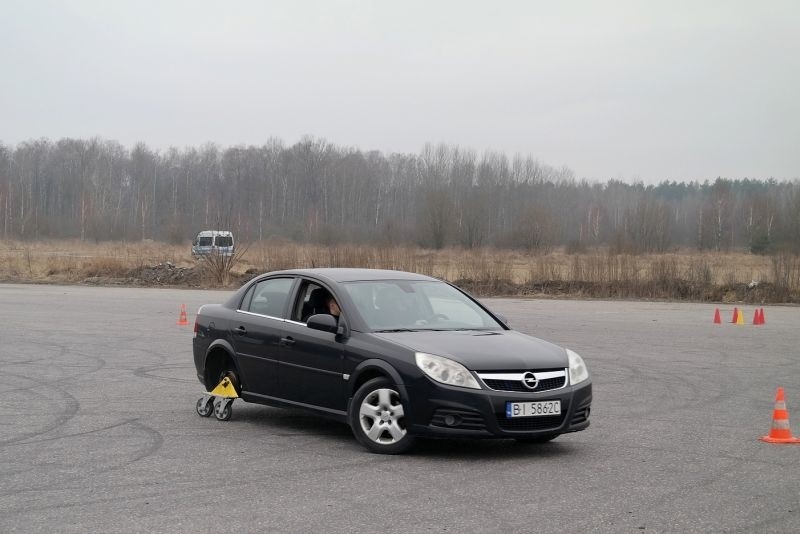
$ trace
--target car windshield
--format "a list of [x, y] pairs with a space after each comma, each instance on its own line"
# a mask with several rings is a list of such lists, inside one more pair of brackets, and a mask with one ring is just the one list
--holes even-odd
[[342, 284], [353, 301], [360, 314], [371, 330], [378, 331], [460, 330], [502, 330], [502, 326], [473, 301], [448, 284], [436, 281], [408, 281], [382, 280], [351, 282]]

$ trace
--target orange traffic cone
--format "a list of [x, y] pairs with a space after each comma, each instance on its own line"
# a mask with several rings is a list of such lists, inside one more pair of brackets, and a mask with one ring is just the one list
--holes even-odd
[[757, 308], [754, 313], [752, 325], [760, 325], [760, 316], [759, 311]]
[[765, 320], [764, 309], [762, 308], [761, 307], [760, 312], [759, 324], [763, 325], [765, 324]]
[[785, 401], [783, 387], [777, 387], [772, 426], [768, 435], [760, 438], [760, 440], [769, 443], [800, 443], [800, 439], [793, 437], [791, 433], [789, 421], [789, 416]]
[[176, 324], [179, 325], [184, 326], [189, 324], [187, 318], [186, 304], [181, 304], [181, 308], [180, 312], [179, 319]]
[[719, 308], [716, 308], [715, 310], [713, 322], [715, 324], [721, 324], [721, 318]]
[[732, 320], [731, 318], [731, 323], [735, 324], [737, 321], [738, 316], [739, 312], [738, 307], [735, 307], [733, 313]]

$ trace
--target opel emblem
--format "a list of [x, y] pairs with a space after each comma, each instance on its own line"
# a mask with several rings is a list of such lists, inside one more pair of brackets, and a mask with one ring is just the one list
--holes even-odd
[[525, 387], [532, 390], [538, 386], [538, 380], [533, 372], [527, 372], [523, 374], [522, 382]]

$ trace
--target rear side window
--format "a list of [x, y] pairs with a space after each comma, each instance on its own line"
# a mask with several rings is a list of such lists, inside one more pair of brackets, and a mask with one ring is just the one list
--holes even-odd
[[217, 236], [216, 239], [216, 246], [221, 247], [229, 247], [233, 245], [233, 238], [230, 236]]
[[282, 318], [284, 309], [293, 285], [294, 279], [290, 278], [277, 278], [262, 281], [257, 283], [253, 290], [252, 298], [248, 301], [246, 297], [242, 304], [243, 310], [249, 312], [273, 317]]
[[198, 240], [198, 245], [201, 246], [212, 246], [213, 238], [209, 236], [205, 237], [200, 237]]

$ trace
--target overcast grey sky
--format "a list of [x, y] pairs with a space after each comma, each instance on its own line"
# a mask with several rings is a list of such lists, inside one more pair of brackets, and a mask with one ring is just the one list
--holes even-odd
[[273, 135], [292, 143], [307, 133], [339, 144], [389, 152], [418, 152], [426, 141], [530, 154], [553, 166], [569, 165], [579, 178], [637, 180], [769, 177], [792, 179], [800, 175], [800, 1], [625, 1], [569, 2], [553, 1], [495, 2], [441, 1], [365, 2], [255, 1], [71, 1], [3, 0], [0, 21], [0, 141], [14, 144], [30, 138], [104, 137], [129, 145], [141, 140], [158, 148], [216, 142], [222, 144], [261, 144]]

